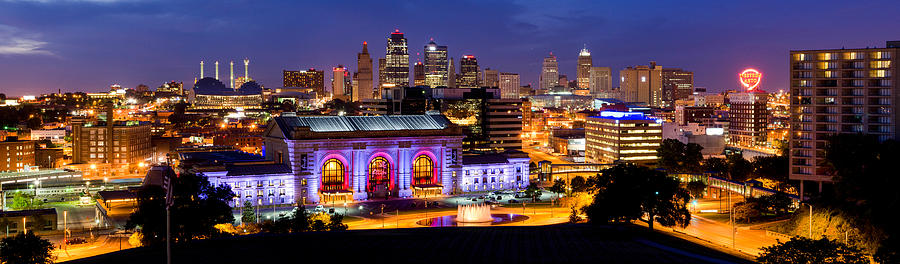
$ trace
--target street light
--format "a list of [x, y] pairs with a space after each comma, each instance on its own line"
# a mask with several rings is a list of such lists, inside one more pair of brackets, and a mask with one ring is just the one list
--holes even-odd
[[812, 212], [813, 208], [811, 204], [806, 204], [808, 205], [810, 209], [809, 216], [809, 238], [812, 239]]

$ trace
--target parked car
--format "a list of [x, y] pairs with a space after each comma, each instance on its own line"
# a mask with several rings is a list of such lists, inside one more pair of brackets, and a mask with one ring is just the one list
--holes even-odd
[[436, 207], [440, 204], [436, 201], [434, 201], [430, 203], [431, 206]]
[[478, 201], [478, 198], [472, 198], [471, 201], [476, 202]]
[[322, 205], [318, 205], [315, 207], [315, 211], [317, 212], [321, 212], [325, 210], [324, 206]]
[[519, 203], [519, 201], [514, 199], [509, 199], [509, 200], [508, 202], [512, 204], [515, 203]]
[[66, 243], [70, 245], [83, 244], [88, 242], [83, 238], [77, 237], [76, 237], [72, 237], [67, 240]]
[[328, 211], [329, 214], [333, 214], [335, 213], [335, 209], [334, 208], [330, 208]]

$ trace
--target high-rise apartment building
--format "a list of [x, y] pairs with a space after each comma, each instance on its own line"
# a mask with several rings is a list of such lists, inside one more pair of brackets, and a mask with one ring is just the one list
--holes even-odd
[[585, 125], [585, 158], [588, 162], [610, 164], [608, 163], [620, 162], [644, 164], [657, 162], [657, 151], [662, 141], [662, 120], [648, 117], [639, 112], [602, 111], [600, 115], [587, 117]]
[[461, 88], [476, 88], [480, 86], [478, 82], [478, 75], [480, 74], [476, 58], [472, 55], [463, 55], [460, 61], [460, 77], [457, 81], [457, 86]]
[[385, 59], [385, 79], [382, 85], [384, 87], [409, 86], [410, 71], [409, 54], [408, 55], [407, 41], [403, 34], [398, 30], [393, 31], [387, 40], [386, 54]]
[[861, 133], [876, 136], [879, 140], [898, 139], [897, 125], [900, 121], [897, 104], [900, 99], [900, 76], [898, 65], [900, 54], [900, 41], [889, 41], [886, 48], [811, 50], [796, 50], [790, 52], [790, 73], [791, 79], [790, 98], [790, 180], [801, 180], [801, 194], [805, 181], [818, 182], [820, 190], [823, 182], [832, 182], [832, 175], [822, 166], [827, 136], [837, 133]]
[[183, 82], [178, 82], [173, 81], [165, 83], [164, 84], [157, 88], [157, 92], [164, 93], [169, 93], [173, 95], [177, 95], [180, 96], [184, 95], [183, 84]]
[[387, 79], [386, 70], [386, 59], [381, 57], [378, 61], [378, 72], [379, 76], [377, 89], [374, 93], [375, 98], [381, 98], [381, 94], [383, 89], [386, 88]]
[[663, 100], [662, 83], [662, 67], [651, 61], [649, 66], [640, 66], [628, 67], [620, 71], [620, 87], [623, 91], [624, 101], [631, 102], [638, 102], [645, 103], [651, 107], [666, 107]]
[[449, 82], [448, 67], [452, 62], [448, 60], [448, 51], [447, 46], [443, 46], [437, 45], [433, 40], [424, 47], [424, 58], [425, 84], [426, 86], [435, 87], [445, 86], [449, 87]]
[[294, 88], [305, 88], [311, 92], [315, 92], [318, 96], [326, 96], [325, 91], [325, 77], [323, 70], [316, 70], [311, 68], [311, 69], [304, 71], [297, 71], [283, 70], [283, 87]]
[[372, 60], [368, 51], [367, 42], [363, 42], [362, 52], [357, 54], [357, 72], [355, 76], [357, 84], [354, 87], [352, 94], [352, 101], [358, 101], [373, 98], [373, 69]]
[[609, 97], [608, 94], [612, 91], [611, 78], [611, 69], [608, 67], [591, 67], [589, 74], [589, 86], [590, 94], [595, 97]]
[[590, 53], [585, 46], [580, 52], [577, 60], [576, 79], [577, 84], [577, 88], [584, 89], [590, 89], [590, 84], [591, 70], [593, 66], [592, 58]]
[[551, 52], [548, 56], [544, 58], [542, 65], [542, 69], [540, 79], [540, 89], [550, 89], [560, 84], [559, 83], [559, 78], [558, 65], [557, 58]]
[[499, 71], [488, 68], [484, 70], [483, 86], [492, 87], [499, 87]]
[[413, 85], [416, 86], [421, 86], [425, 85], [425, 83], [426, 77], [424, 64], [421, 62], [416, 62], [413, 67]]
[[663, 88], [663, 100], [667, 107], [672, 106], [676, 100], [682, 100], [690, 98], [693, 92], [693, 72], [684, 70], [679, 68], [662, 68]]
[[519, 99], [520, 81], [519, 75], [514, 73], [502, 73], [502, 71], [499, 75], [499, 86], [501, 94], [501, 99]]

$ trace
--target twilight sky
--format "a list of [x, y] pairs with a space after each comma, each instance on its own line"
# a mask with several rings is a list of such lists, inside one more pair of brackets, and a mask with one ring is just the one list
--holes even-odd
[[537, 83], [542, 58], [552, 51], [560, 59], [560, 72], [574, 79], [577, 54], [585, 43], [591, 51], [595, 66], [612, 66], [615, 75], [624, 66], [645, 65], [652, 60], [665, 67], [681, 67], [695, 72], [695, 85], [714, 91], [738, 88], [737, 75], [745, 67], [755, 67], [763, 73], [762, 89], [772, 91], [788, 88], [788, 50], [875, 46], [883, 47], [886, 40], [900, 40], [900, 4], [896, 0], [874, 1], [768, 1], [542, 1], [534, 0], [408, 1], [295, 1], [229, 0], [220, 1], [154, 0], [0, 0], [0, 92], [13, 96], [64, 91], [106, 92], [110, 84], [118, 83], [127, 88], [143, 83], [155, 88], [167, 80], [184, 81], [188, 87], [199, 74], [199, 60], [207, 61], [207, 75], [214, 75], [212, 61], [219, 60], [222, 77], [228, 74], [227, 61], [236, 61], [236, 72], [243, 72], [242, 58], [251, 59], [250, 75], [266, 87], [281, 87], [281, 69], [327, 69], [326, 79], [331, 79], [330, 68], [342, 64], [356, 70], [356, 54], [366, 40], [375, 61], [383, 56], [387, 36], [395, 28], [407, 34], [412, 62], [417, 60], [427, 40], [433, 37], [438, 44], [449, 46], [451, 56], [457, 59], [463, 54], [474, 54], [482, 67], [521, 74], [522, 84]]

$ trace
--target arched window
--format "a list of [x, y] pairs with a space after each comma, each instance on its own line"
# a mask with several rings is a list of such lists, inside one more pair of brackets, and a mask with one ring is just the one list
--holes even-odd
[[416, 158], [413, 165], [413, 185], [424, 185], [433, 184], [433, 176], [434, 166], [433, 161], [429, 157], [425, 155], [421, 155]]
[[376, 157], [370, 162], [369, 171], [369, 180], [367, 188], [370, 191], [374, 191], [377, 186], [386, 186], [385, 190], [389, 186], [391, 173], [390, 163], [383, 157]]
[[327, 191], [335, 191], [344, 189], [344, 179], [345, 173], [343, 163], [337, 159], [333, 158], [325, 162], [322, 170], [323, 184], [322, 190]]

